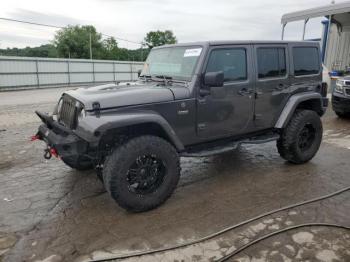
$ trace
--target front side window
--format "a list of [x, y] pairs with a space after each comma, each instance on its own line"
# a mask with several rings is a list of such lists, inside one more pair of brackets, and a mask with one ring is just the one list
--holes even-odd
[[176, 46], [174, 47], [170, 47], [155, 49], [151, 51], [144, 65], [141, 75], [145, 75], [166, 77], [170, 77], [174, 79], [184, 80], [188, 81], [192, 78], [197, 62], [202, 52], [202, 48], [198, 46], [188, 46], [182, 47]]
[[214, 49], [211, 53], [207, 65], [206, 72], [215, 72], [222, 71], [224, 74], [224, 82], [246, 80], [247, 78], [247, 65], [246, 50], [242, 48], [232, 48], [228, 49]]
[[294, 72], [295, 76], [299, 76], [308, 75], [318, 74], [320, 70], [320, 57], [318, 49], [315, 47], [295, 47], [293, 48], [293, 52]]
[[258, 72], [258, 78], [260, 79], [267, 78], [282, 77], [286, 75], [286, 65], [285, 48], [258, 48], [257, 50]]

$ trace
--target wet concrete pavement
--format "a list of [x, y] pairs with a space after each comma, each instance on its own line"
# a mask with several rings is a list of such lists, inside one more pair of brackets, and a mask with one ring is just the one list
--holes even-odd
[[[318, 154], [310, 163], [298, 166], [289, 164], [279, 157], [274, 142], [256, 146], [242, 146], [236, 151], [217, 156], [202, 158], [182, 158], [181, 163], [182, 169], [180, 182], [172, 197], [158, 209], [143, 214], [131, 214], [118, 207], [105, 191], [94, 172], [77, 172], [67, 167], [60, 161], [55, 159], [47, 161], [42, 158], [43, 143], [29, 143], [28, 138], [35, 132], [39, 122], [32, 112], [37, 109], [50, 112], [62, 89], [51, 92], [47, 90], [0, 93], [0, 255], [3, 261], [70, 261], [75, 260], [88, 261], [170, 246], [200, 238], [265, 212], [336, 191], [350, 185], [350, 120], [338, 119], [330, 109], [323, 119], [325, 132], [324, 141]], [[260, 219], [202, 243], [173, 251], [128, 259], [130, 261], [200, 261], [215, 260], [233, 251], [248, 242], [268, 233], [274, 232], [286, 227], [312, 222], [335, 223], [350, 226], [350, 191], [338, 196]], [[345, 229], [321, 227], [305, 227], [282, 233], [262, 241], [233, 257], [230, 261], [274, 261], [299, 260], [350, 261], [350, 235]]]

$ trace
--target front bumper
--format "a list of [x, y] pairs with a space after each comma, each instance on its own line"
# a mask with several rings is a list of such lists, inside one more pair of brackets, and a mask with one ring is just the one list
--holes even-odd
[[334, 111], [341, 112], [345, 113], [350, 112], [350, 96], [347, 96], [340, 94], [333, 93], [332, 98], [332, 106]]
[[43, 124], [39, 126], [37, 137], [45, 142], [49, 148], [55, 149], [58, 154], [61, 158], [76, 158], [86, 155], [88, 150], [88, 143], [79, 137], [71, 130], [61, 125], [50, 116], [46, 114], [36, 111], [36, 113], [39, 117], [42, 120]]

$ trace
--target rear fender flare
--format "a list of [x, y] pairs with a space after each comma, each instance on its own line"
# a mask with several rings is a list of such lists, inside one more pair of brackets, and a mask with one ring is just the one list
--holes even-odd
[[274, 127], [277, 128], [284, 128], [289, 122], [296, 109], [300, 103], [310, 100], [317, 101], [319, 101], [319, 108], [322, 112], [322, 115], [325, 110], [323, 107], [323, 99], [320, 93], [314, 92], [310, 92], [306, 93], [303, 93], [292, 95], [289, 99], [281, 113]]

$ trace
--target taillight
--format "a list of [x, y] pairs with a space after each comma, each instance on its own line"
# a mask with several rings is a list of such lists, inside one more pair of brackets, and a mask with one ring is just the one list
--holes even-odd
[[323, 97], [327, 97], [328, 88], [328, 84], [326, 82], [322, 82], [321, 88], [320, 92]]

